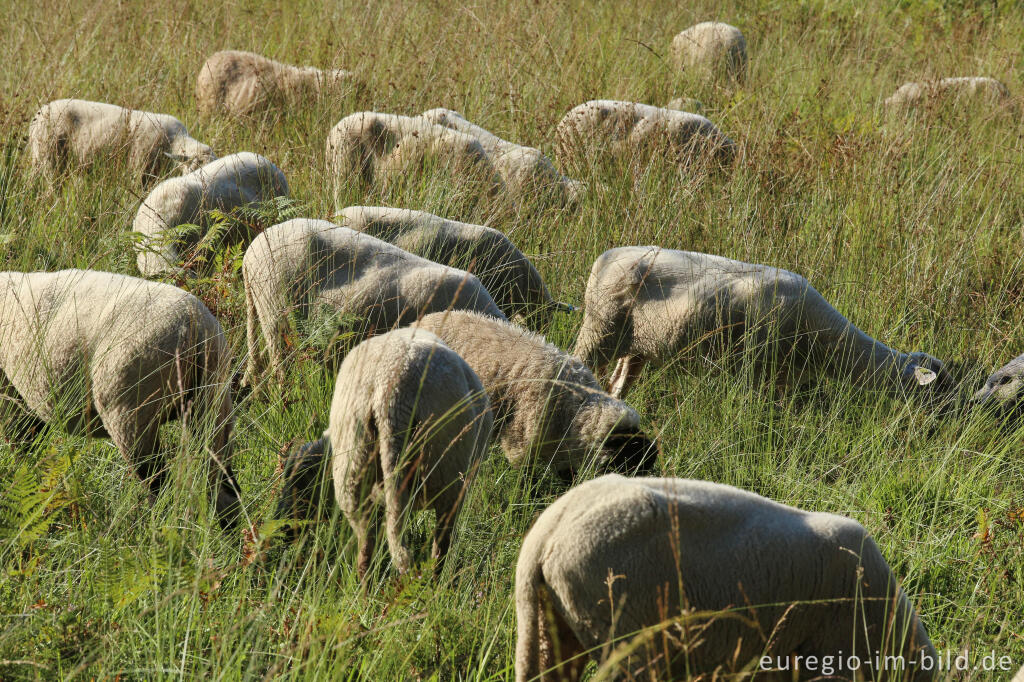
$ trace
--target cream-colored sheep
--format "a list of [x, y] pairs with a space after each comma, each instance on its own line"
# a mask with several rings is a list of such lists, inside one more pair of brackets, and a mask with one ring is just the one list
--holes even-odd
[[992, 407], [1003, 416], [1012, 415], [1018, 417], [1024, 414], [1024, 354], [1018, 356], [991, 374], [987, 379], [984, 386], [974, 394], [973, 399], [974, 403], [983, 407]]
[[[542, 513], [524, 539], [516, 570], [515, 598], [517, 615], [516, 682], [531, 680], [577, 680], [590, 657], [633, 679], [745, 679], [744, 667], [771, 672], [753, 678], [775, 680], [853, 678], [849, 656], [859, 656], [861, 674], [871, 680], [890, 679], [875, 668], [875, 656], [902, 656], [906, 669], [899, 679], [930, 680], [933, 674], [919, 665], [928, 655], [934, 668], [936, 653], [923, 626], [874, 541], [859, 523], [841, 516], [799, 510], [730, 486], [703, 481], [667, 478], [627, 478], [612, 474], [583, 483], [563, 495]], [[610, 648], [633, 640], [639, 645], [619, 661], [608, 661]], [[801, 671], [795, 675], [790, 655], [799, 656]]]
[[685, 97], [678, 97], [668, 102], [664, 108], [669, 109], [700, 114], [704, 109], [704, 104], [695, 98]]
[[864, 387], [906, 394], [949, 390], [954, 384], [942, 362], [924, 353], [902, 354], [863, 333], [825, 300], [804, 277], [788, 271], [700, 253], [663, 249], [653, 246], [611, 248], [599, 257], [592, 267], [585, 294], [584, 319], [574, 353], [600, 376], [610, 363], [617, 362], [609, 391], [622, 398], [647, 362], [665, 364], [688, 352], [720, 355], [730, 347], [747, 347], [757, 354], [756, 367], [758, 378], [770, 378], [780, 385], [799, 384], [823, 374]]
[[361, 332], [370, 335], [408, 324], [427, 313], [452, 309], [470, 309], [504, 319], [503, 315], [479, 280], [467, 272], [428, 261], [374, 237], [323, 220], [295, 219], [268, 228], [254, 240], [244, 255], [242, 268], [247, 308], [248, 365], [244, 384], [251, 386], [264, 367], [258, 339], [262, 336], [273, 372], [282, 380], [286, 336], [292, 328], [288, 318], [308, 322], [321, 312], [328, 312], [333, 325], [346, 316], [359, 318]]
[[488, 392], [495, 415], [495, 436], [499, 438], [508, 461], [514, 466], [537, 465], [568, 477], [592, 465], [614, 467], [621, 470], [648, 470], [655, 464], [656, 446], [641, 431], [639, 416], [633, 408], [603, 392], [593, 375], [580, 361], [549, 343], [542, 337], [502, 320], [471, 312], [455, 311], [424, 316], [415, 326], [435, 333], [451, 348], [465, 359], [477, 374]]
[[303, 102], [308, 98], [321, 96], [353, 86], [356, 81], [355, 74], [346, 70], [323, 70], [309, 66], [299, 67], [279, 62], [251, 52], [230, 50], [213, 53], [201, 67], [197, 80], [196, 95], [200, 111], [205, 113], [224, 112], [237, 116], [249, 115], [274, 106]]
[[303, 502], [325, 497], [315, 491], [328, 463], [332, 473], [334, 496], [356, 534], [358, 545], [358, 574], [364, 577], [375, 550], [378, 509], [384, 507], [386, 537], [394, 565], [403, 574], [412, 566], [412, 554], [402, 537], [411, 508], [433, 509], [437, 517], [432, 552], [439, 572], [449, 549], [451, 533], [479, 462], [485, 457], [493, 422], [487, 395], [478, 377], [462, 358], [430, 332], [405, 327], [362, 342], [344, 359], [337, 377], [325, 442], [310, 444], [291, 457], [285, 468], [285, 483], [278, 515], [311, 517], [312, 510]]
[[445, 126], [474, 137], [481, 143], [512, 196], [519, 201], [534, 199], [552, 199], [561, 205], [572, 205], [579, 202], [586, 190], [584, 183], [566, 177], [559, 173], [550, 160], [538, 149], [509, 142], [470, 122], [457, 112], [442, 108], [425, 111], [422, 116], [433, 123]]
[[216, 495], [216, 511], [223, 525], [230, 525], [238, 512], [239, 490], [231, 471], [232, 402], [229, 386], [231, 356], [221, 326], [201, 301], [179, 288], [123, 275], [97, 271], [67, 270], [56, 272], [0, 272], [0, 390], [10, 404], [45, 422], [63, 418], [69, 433], [109, 436], [155, 497], [165, 480], [165, 462], [160, 452], [159, 431], [162, 424], [177, 418], [196, 436], [212, 428], [210, 483]]
[[[157, 185], [143, 201], [134, 219], [133, 230], [142, 235], [137, 261], [138, 270], [147, 277], [171, 271], [178, 265], [184, 251], [194, 246], [204, 236], [199, 234], [179, 235], [173, 229], [185, 224], [194, 224], [205, 228], [209, 226], [209, 210], [230, 211], [239, 207], [289, 195], [288, 184], [282, 171], [265, 157], [249, 152], [242, 152], [221, 158], [181, 177], [168, 179]], [[244, 241], [246, 235], [223, 235], [224, 240]]]
[[218, 158], [208, 146], [191, 137], [183, 123], [170, 115], [128, 109], [115, 105], [76, 99], [61, 99], [49, 103], [40, 108], [30, 123], [28, 141], [31, 163], [35, 170], [51, 176], [58, 174], [71, 164], [87, 165], [122, 160], [134, 172], [146, 176], [158, 176], [171, 159], [184, 174]]
[[481, 143], [470, 135], [433, 123], [422, 117], [412, 117], [372, 112], [360, 112], [342, 118], [329, 133], [326, 145], [328, 170], [334, 180], [336, 203], [343, 186], [354, 181], [368, 186], [374, 184], [385, 187], [403, 178], [421, 172], [429, 166], [442, 169], [461, 185], [491, 195], [504, 192], [504, 183]]
[[955, 77], [931, 81], [905, 83], [891, 96], [884, 101], [885, 106], [897, 109], [910, 109], [927, 104], [970, 103], [984, 103], [990, 105], [1004, 105], [1009, 99], [1009, 92], [1004, 84], [992, 78], [984, 77]]
[[512, 244], [504, 234], [489, 227], [449, 220], [421, 211], [383, 207], [351, 206], [336, 214], [340, 224], [391, 243], [407, 251], [439, 263], [473, 272], [481, 281], [505, 315], [541, 328], [549, 324], [553, 310], [572, 310], [571, 306], [553, 301], [539, 273], [527, 257]]
[[557, 147], [560, 161], [565, 164], [582, 162], [592, 154], [609, 153], [613, 155], [626, 155], [640, 151], [659, 150], [682, 164], [704, 157], [712, 157], [724, 162], [731, 160], [735, 152], [735, 143], [727, 137], [709, 120], [698, 114], [656, 107], [639, 103], [609, 100], [592, 100], [577, 106], [563, 117], [556, 128]]
[[1016, 674], [1011, 682], [1024, 682], [1024, 666], [1023, 665], [1019, 671]]
[[738, 78], [745, 76], [748, 62], [746, 41], [741, 31], [734, 26], [720, 22], [702, 22], [683, 31], [674, 37], [670, 49], [671, 58], [676, 67], [684, 70], [697, 69], [715, 74], [725, 73]]

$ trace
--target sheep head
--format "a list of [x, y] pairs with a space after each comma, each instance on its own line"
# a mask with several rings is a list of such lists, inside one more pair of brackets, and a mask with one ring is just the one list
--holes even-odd
[[977, 406], [993, 410], [1004, 416], [1012, 414], [1018, 416], [1024, 414], [1024, 355], [1020, 355], [993, 373], [987, 378], [983, 387], [973, 395], [972, 402]]
[[[325, 498], [325, 488], [328, 482], [326, 473], [329, 459], [330, 444], [326, 436], [316, 441], [306, 443], [288, 454], [284, 464], [282, 478], [283, 482], [275, 517], [279, 519], [311, 519]], [[293, 528], [288, 533], [289, 539], [294, 539], [295, 533]]]
[[577, 413], [573, 421], [573, 431], [579, 435], [580, 440], [596, 450], [591, 453], [598, 466], [604, 468], [611, 468], [624, 473], [643, 475], [651, 472], [657, 461], [658, 449], [656, 442], [645, 435], [641, 428], [639, 415], [633, 408], [603, 392], [593, 391], [588, 400]]
[[217, 159], [211, 147], [192, 138], [179, 140], [174, 152], [164, 154], [175, 163], [179, 171], [183, 176]]

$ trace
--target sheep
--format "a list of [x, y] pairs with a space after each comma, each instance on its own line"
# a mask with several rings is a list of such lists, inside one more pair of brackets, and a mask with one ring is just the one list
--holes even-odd
[[[842, 516], [796, 509], [731, 486], [704, 481], [670, 478], [628, 478], [611, 473], [574, 487], [543, 511], [523, 540], [515, 574], [516, 636], [515, 680], [577, 680], [590, 657], [630, 679], [739, 679], [752, 663], [758, 679], [823, 679], [838, 671], [842, 679], [855, 676], [850, 669], [862, 662], [860, 673], [873, 680], [887, 678], [874, 656], [902, 656], [909, 680], [931, 680], [937, 655], [919, 618], [872, 538], [858, 522]], [[637, 646], [616, 661], [613, 646], [633, 641]], [[798, 678], [791, 655], [802, 665]], [[929, 656], [931, 665], [920, 665]]]
[[549, 159], [538, 149], [509, 142], [470, 122], [457, 112], [442, 107], [423, 112], [422, 118], [472, 136], [480, 142], [510, 192], [516, 199], [521, 200], [531, 197], [553, 198], [562, 205], [575, 205], [586, 191], [584, 183], [566, 177], [557, 171]]
[[743, 78], [746, 74], [748, 60], [747, 56], [746, 41], [741, 31], [734, 26], [720, 22], [701, 22], [681, 32], [674, 37], [670, 48], [671, 60], [679, 70], [697, 69], [713, 73], [725, 73], [737, 79]]
[[113, 273], [83, 270], [65, 270], [57, 272], [0, 272], [0, 388], [8, 405], [47, 423], [66, 416], [68, 433], [109, 437], [147, 487], [152, 501], [163, 486], [166, 474], [164, 458], [159, 453], [160, 425], [178, 417], [188, 432], [198, 436], [202, 427], [213, 428], [210, 475], [217, 516], [225, 529], [234, 524], [239, 508], [239, 489], [231, 469], [232, 398], [227, 382], [232, 358], [220, 324], [200, 300], [177, 287]]
[[355, 74], [346, 70], [321, 70], [310, 66], [298, 67], [278, 62], [252, 52], [226, 50], [213, 53], [202, 66], [197, 79], [196, 96], [200, 111], [206, 114], [224, 112], [236, 116], [246, 116], [289, 101], [297, 102], [311, 96], [315, 97], [355, 82]]
[[474, 272], [508, 318], [515, 318], [543, 329], [549, 324], [553, 310], [573, 310], [568, 304], [554, 302], [538, 271], [526, 256], [514, 246], [504, 234], [489, 227], [449, 220], [421, 211], [383, 207], [351, 206], [336, 214], [342, 225], [389, 242], [407, 251], [436, 262]]
[[248, 364], [242, 384], [252, 387], [265, 362], [258, 343], [262, 335], [272, 372], [282, 381], [286, 339], [291, 315], [298, 321], [313, 320], [317, 312], [327, 311], [335, 321], [345, 316], [358, 316], [364, 324], [358, 332], [366, 336], [409, 324], [425, 313], [453, 309], [469, 309], [504, 319], [503, 315], [479, 280], [467, 272], [428, 261], [374, 237], [323, 220], [295, 219], [268, 228], [255, 239], [244, 255], [242, 267], [247, 311]]
[[905, 110], [932, 103], [958, 103], [981, 102], [992, 105], [1005, 104], [1009, 98], [1009, 92], [1004, 84], [992, 78], [984, 77], [954, 77], [932, 81], [908, 82], [899, 87], [896, 92], [884, 101], [885, 106], [894, 109]]
[[285, 464], [285, 481], [277, 516], [311, 518], [313, 509], [306, 500], [318, 502], [325, 496], [315, 489], [329, 460], [335, 499], [356, 534], [358, 549], [357, 573], [361, 580], [368, 571], [376, 543], [376, 510], [384, 506], [386, 537], [392, 560], [400, 574], [408, 571], [412, 564], [411, 551], [403, 540], [404, 516], [411, 507], [434, 509], [436, 517], [432, 556], [436, 559], [435, 569], [439, 574], [450, 546], [451, 533], [478, 465], [486, 454], [493, 421], [488, 399], [479, 378], [462, 358], [430, 332], [406, 327], [363, 341], [345, 358], [338, 372], [325, 439], [306, 445]]
[[634, 409], [602, 391], [593, 375], [581, 362], [537, 335], [502, 320], [473, 312], [454, 311], [427, 315], [413, 325], [434, 333], [467, 361], [480, 378], [489, 395], [495, 414], [495, 433], [510, 464], [516, 468], [538, 464], [567, 479], [592, 464], [626, 470], [650, 470], [657, 456], [656, 445], [641, 432], [639, 416]]
[[1011, 415], [1018, 418], [1024, 415], [1024, 353], [994, 372], [987, 379], [983, 387], [974, 394], [973, 399], [974, 404], [987, 408], [992, 408], [1002, 416]]
[[694, 98], [686, 97], [678, 97], [670, 101], [665, 105], [665, 109], [696, 113], [699, 114], [704, 111], [704, 106], [702, 102]]
[[127, 109], [116, 105], [77, 99], [60, 99], [42, 106], [30, 122], [28, 140], [31, 165], [36, 172], [52, 177], [62, 172], [72, 162], [85, 166], [117, 159], [123, 159], [132, 171], [145, 177], [158, 175], [171, 158], [183, 173], [187, 173], [217, 158], [210, 147], [191, 137], [183, 123], [170, 115]]
[[1024, 682], [1024, 666], [1022, 666], [1017, 672], [1011, 682]]
[[644, 150], [665, 150], [681, 165], [701, 156], [707, 155], [721, 162], [729, 162], [735, 154], [735, 143], [727, 137], [709, 120], [698, 114], [656, 107], [639, 103], [609, 100], [592, 100], [573, 108], [559, 122], [556, 133], [559, 160], [564, 164], [582, 161], [595, 151], [605, 151], [617, 156]]
[[600, 255], [592, 267], [585, 293], [584, 319], [573, 353], [600, 376], [611, 362], [617, 362], [609, 391], [614, 396], [623, 398], [647, 362], [662, 364], [693, 348], [707, 354], [744, 341], [762, 353], [754, 367], [758, 378], [774, 378], [778, 387], [806, 382], [821, 373], [865, 387], [908, 394], [927, 389], [938, 394], [951, 388], [954, 382], [940, 360], [924, 353], [902, 354], [869, 337], [833, 308], [801, 275], [773, 267], [745, 263], [713, 255], [665, 249], [656, 246], [616, 247]]
[[[275, 197], [289, 197], [289, 187], [283, 172], [269, 160], [255, 153], [243, 152], [224, 157], [206, 165], [182, 177], [167, 179], [156, 186], [143, 201], [134, 219], [133, 231], [141, 235], [137, 264], [140, 273], [146, 276], [155, 276], [173, 271], [182, 257], [182, 252], [196, 245], [202, 235], [177, 235], [173, 229], [184, 224], [195, 224], [209, 228], [208, 212], [213, 209], [228, 211], [245, 205], [269, 200]], [[232, 235], [225, 238], [242, 241], [246, 235]]]
[[481, 188], [488, 195], [495, 196], [505, 191], [504, 183], [481, 143], [472, 136], [431, 122], [422, 117], [412, 117], [372, 112], [362, 112], [349, 115], [339, 121], [329, 133], [326, 145], [327, 169], [334, 179], [336, 204], [343, 186], [354, 179], [366, 187], [375, 183], [384, 188], [429, 163], [442, 167], [461, 183]]

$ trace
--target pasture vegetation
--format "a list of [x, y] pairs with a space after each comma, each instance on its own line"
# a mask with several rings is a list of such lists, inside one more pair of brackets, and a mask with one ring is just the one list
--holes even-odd
[[[92, 268], [137, 274], [129, 228], [144, 191], [116, 167], [95, 168], [54, 188], [28, 174], [24, 146], [29, 119], [42, 102], [75, 96], [175, 115], [221, 155], [246, 149], [266, 155], [286, 172], [296, 203], [287, 213], [328, 219], [335, 208], [323, 150], [327, 131], [343, 116], [362, 109], [409, 114], [444, 105], [510, 140], [539, 147], [554, 158], [553, 129], [564, 112], [590, 98], [616, 98], [661, 105], [678, 96], [694, 97], [742, 150], [732, 172], [707, 174], [654, 163], [559, 168], [593, 188], [577, 211], [523, 205], [515, 212], [469, 198], [435, 178], [393, 186], [384, 194], [344, 186], [339, 203], [392, 204], [497, 227], [532, 257], [558, 300], [580, 303], [591, 262], [609, 246], [652, 243], [785, 267], [805, 275], [835, 306], [868, 333], [902, 350], [924, 350], [964, 365], [959, 374], [977, 389], [983, 375], [1024, 350], [1024, 198], [1022, 93], [1024, 14], [1014, 3], [731, 0], [533, 3], [341, 2], [197, 2], [5, 1], [0, 24], [0, 229], [4, 270]], [[515, 635], [512, 584], [519, 544], [532, 519], [565, 488], [508, 467], [495, 447], [460, 519], [448, 565], [438, 582], [427, 570], [398, 580], [381, 547], [376, 579], [362, 592], [354, 576], [354, 541], [343, 518], [320, 523], [297, 546], [255, 557], [261, 542], [221, 533], [208, 510], [203, 452], [167, 429], [173, 480], [154, 507], [110, 441], [67, 436], [58, 422], [27, 445], [0, 444], [0, 679], [281, 678], [503, 680], [511, 676]], [[905, 402], [825, 383], [818, 392], [770, 396], [699, 361], [646, 373], [629, 399], [663, 443], [662, 472], [732, 484], [804, 508], [850, 515], [868, 527], [919, 609], [937, 648], [1003, 653], [1024, 664], [1024, 467], [1022, 433], [976, 415], [937, 416]], [[236, 407], [236, 466], [249, 518], [271, 537], [279, 455], [325, 428], [333, 381], [315, 344], [299, 345], [285, 384], [274, 381]], [[282, 61], [357, 70], [367, 87], [336, 98], [243, 120], [198, 116], [193, 95], [196, 73], [207, 55], [224, 48], [250, 49]], [[906, 80], [977, 73], [1006, 82], [1018, 107], [1006, 112], [933, 110], [905, 120], [886, 116], [880, 102]], [[751, 56], [749, 78], [741, 84], [678, 73], [666, 62], [671, 37], [688, 26], [712, 18], [741, 27]], [[187, 283], [222, 320], [240, 364], [244, 358], [244, 312], [237, 250], [221, 254], [214, 275]], [[548, 338], [571, 349], [581, 317], [559, 316]], [[411, 530], [425, 557], [432, 519], [419, 519]], [[1007, 674], [971, 672], [967, 679], [1004, 679]]]

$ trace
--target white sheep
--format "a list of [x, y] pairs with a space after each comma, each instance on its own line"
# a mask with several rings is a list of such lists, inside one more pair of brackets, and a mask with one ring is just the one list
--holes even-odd
[[579, 361], [537, 335], [504, 321], [473, 312], [454, 311], [426, 315], [414, 325], [433, 332], [468, 362], [480, 378], [489, 395], [495, 415], [495, 436], [499, 438], [508, 461], [515, 467], [538, 465], [565, 477], [572, 476], [592, 465], [613, 467], [623, 470], [646, 470], [652, 467], [657, 454], [655, 444], [641, 432], [639, 415], [631, 407], [602, 391], [592, 373]]
[[[933, 674], [919, 664], [928, 656], [934, 669], [937, 655], [923, 626], [874, 541], [860, 524], [846, 517], [792, 508], [743, 490], [706, 481], [666, 478], [628, 478], [612, 474], [588, 481], [568, 491], [542, 513], [524, 539], [516, 569], [515, 594], [518, 631], [515, 680], [578, 680], [590, 657], [630, 679], [747, 679], [745, 673], [761, 670], [766, 680], [851, 678], [854, 665], [869, 679], [891, 679], [878, 669], [902, 664], [884, 656], [904, 656], [905, 679], [930, 680]], [[799, 656], [799, 675], [790, 656]], [[630, 650], [617, 658], [617, 645]]]
[[532, 198], [551, 198], [561, 205], [575, 205], [586, 191], [584, 183], [566, 177], [559, 173], [550, 160], [538, 149], [509, 142], [470, 122], [457, 112], [442, 107], [423, 112], [422, 117], [436, 124], [442, 125], [472, 136], [480, 142], [513, 197], [520, 201]]
[[30, 122], [28, 140], [31, 164], [36, 171], [52, 176], [60, 173], [72, 163], [85, 166], [121, 158], [132, 171], [145, 176], [157, 176], [171, 158], [184, 174], [217, 158], [210, 147], [191, 137], [183, 123], [170, 115], [128, 109], [115, 105], [76, 99], [60, 99], [42, 106]]
[[1011, 682], [1024, 682], [1024, 666], [1022, 666], [1015, 675]]
[[334, 178], [336, 204], [344, 186], [353, 181], [369, 186], [387, 187], [409, 176], [423, 172], [428, 167], [443, 169], [462, 186], [477, 190], [491, 196], [504, 192], [504, 183], [481, 143], [474, 137], [431, 122], [422, 117], [412, 117], [372, 112], [358, 112], [341, 119], [329, 133], [326, 145], [326, 156], [329, 174]]
[[338, 90], [345, 86], [351, 87], [356, 81], [355, 74], [346, 70], [323, 70], [309, 66], [298, 67], [278, 62], [255, 53], [235, 50], [214, 52], [204, 63], [197, 78], [196, 95], [200, 111], [205, 113], [224, 112], [237, 116], [249, 115], [286, 102], [300, 102], [309, 97], [321, 96], [325, 93]]
[[973, 399], [974, 403], [983, 407], [993, 407], [1002, 415], [1011, 415], [1019, 416], [1024, 415], [1024, 353], [994, 372], [987, 378], [983, 387], [974, 394]]
[[885, 106], [895, 109], [911, 109], [925, 104], [946, 103], [983, 103], [991, 105], [1005, 104], [1009, 99], [1009, 92], [1004, 84], [992, 78], [984, 77], [954, 77], [930, 81], [908, 82], [899, 87], [896, 92], [884, 101]]
[[683, 70], [698, 69], [715, 73], [726, 73], [737, 78], [745, 76], [748, 62], [746, 41], [741, 31], [734, 26], [720, 22], [701, 22], [681, 32], [674, 37], [670, 47], [671, 58], [676, 67]]
[[0, 272], [0, 390], [9, 405], [44, 422], [62, 419], [69, 433], [110, 437], [155, 498], [167, 476], [164, 459], [160, 453], [159, 432], [162, 424], [179, 418], [188, 433], [198, 435], [212, 428], [210, 482], [216, 497], [216, 512], [223, 526], [232, 525], [239, 510], [239, 489], [231, 470], [232, 401], [229, 386], [231, 355], [220, 324], [200, 300], [177, 287], [113, 273], [67, 269], [59, 272]]
[[679, 97], [673, 99], [666, 104], [664, 108], [669, 109], [700, 114], [704, 110], [704, 106], [702, 102], [694, 98], [686, 97]]
[[592, 100], [573, 108], [561, 120], [556, 129], [558, 155], [562, 164], [579, 163], [592, 154], [605, 152], [618, 156], [644, 151], [660, 150], [682, 164], [704, 157], [714, 158], [722, 162], [729, 162], [735, 154], [735, 143], [727, 137], [709, 120], [698, 114], [656, 107], [639, 103], [610, 100]]
[[526, 256], [500, 231], [484, 226], [449, 220], [421, 211], [383, 207], [351, 206], [335, 215], [341, 225], [386, 241], [407, 251], [439, 263], [473, 272], [477, 276], [505, 314], [541, 328], [547, 327], [553, 310], [572, 310], [567, 304], [554, 302], [538, 271]]
[[801, 384], [821, 373], [865, 387], [909, 394], [935, 382], [929, 389], [946, 390], [954, 384], [942, 362], [924, 353], [903, 354], [869, 337], [834, 308], [799, 274], [763, 265], [755, 265], [711, 255], [646, 246], [614, 248], [602, 254], [593, 265], [585, 293], [584, 318], [574, 353], [600, 376], [611, 362], [617, 362], [610, 389], [611, 394], [622, 398], [647, 362], [663, 364], [691, 351], [725, 354], [727, 348], [746, 345], [758, 353], [756, 367], [758, 378], [774, 379], [778, 385]]
[[250, 387], [262, 371], [264, 358], [258, 341], [262, 335], [272, 371], [282, 380], [286, 338], [292, 326], [289, 320], [310, 321], [320, 312], [327, 312], [335, 325], [346, 316], [359, 318], [360, 327], [355, 331], [371, 335], [409, 324], [425, 313], [454, 309], [470, 309], [503, 319], [503, 315], [479, 280], [471, 274], [418, 257], [377, 238], [323, 220], [293, 219], [267, 229], [254, 240], [243, 257], [242, 270], [246, 297], [248, 362], [244, 384]]
[[[288, 183], [282, 171], [269, 160], [255, 153], [243, 152], [221, 158], [181, 177], [167, 179], [156, 186], [143, 201], [134, 219], [133, 231], [141, 235], [137, 264], [140, 273], [148, 277], [172, 271], [179, 263], [184, 251], [198, 243], [202, 235], [178, 235], [174, 229], [185, 224], [195, 224], [204, 228], [209, 227], [209, 211], [215, 209], [226, 212], [247, 205], [289, 195]], [[225, 240], [244, 240], [245, 235], [222, 235]]]
[[412, 566], [412, 555], [403, 537], [407, 514], [413, 507], [435, 510], [436, 520], [432, 554], [439, 572], [449, 549], [451, 534], [477, 467], [486, 455], [493, 421], [488, 398], [478, 377], [462, 358], [430, 332], [405, 327], [362, 342], [345, 358], [338, 373], [325, 440], [303, 446], [285, 465], [285, 482], [278, 510], [279, 517], [312, 517], [313, 505], [326, 497], [318, 489], [325, 470], [329, 465], [336, 500], [356, 534], [358, 549], [358, 574], [361, 579], [369, 567], [376, 546], [377, 510], [384, 507], [386, 537], [393, 562], [401, 574]]

